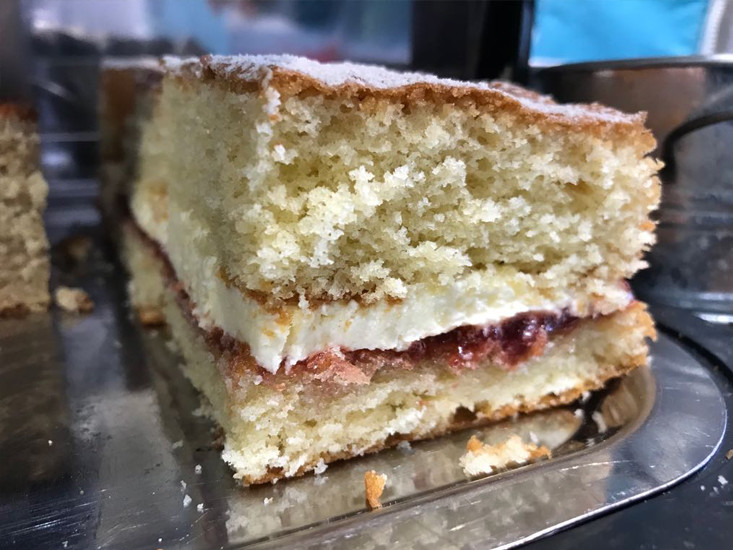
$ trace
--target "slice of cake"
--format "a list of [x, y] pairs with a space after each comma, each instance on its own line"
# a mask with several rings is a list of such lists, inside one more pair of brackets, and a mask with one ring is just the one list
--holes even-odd
[[115, 228], [120, 222], [120, 208], [124, 211], [127, 207], [130, 183], [138, 178], [138, 168], [139, 150], [145, 125], [150, 119], [155, 96], [162, 74], [162, 70], [157, 58], [147, 57], [134, 57], [130, 58], [109, 58], [104, 60], [101, 67], [99, 88], [100, 154], [100, 204], [108, 226]]
[[298, 475], [333, 461], [523, 412], [566, 403], [647, 362], [647, 337], [654, 337], [653, 322], [624, 281], [644, 265], [642, 254], [655, 240], [649, 214], [659, 202], [658, 164], [646, 155], [656, 145], [641, 115], [627, 115], [599, 106], [557, 105], [550, 99], [507, 84], [466, 83], [348, 63], [325, 65], [294, 57], [266, 56], [166, 60], [165, 74], [147, 128], [159, 138], [143, 143], [125, 236], [126, 257], [136, 288], [145, 288], [145, 298], [131, 296], [137, 307], [157, 302], [185, 359], [184, 372], [204, 395], [227, 438], [223, 457], [246, 484]]
[[50, 270], [47, 239], [42, 218], [46, 203], [48, 187], [39, 170], [39, 140], [36, 130], [35, 115], [30, 107], [8, 103], [0, 105], [0, 316], [46, 310], [50, 300], [48, 287]]

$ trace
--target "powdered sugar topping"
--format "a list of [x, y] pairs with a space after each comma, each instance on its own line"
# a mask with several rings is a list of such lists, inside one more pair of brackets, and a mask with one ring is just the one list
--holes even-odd
[[400, 72], [381, 66], [348, 62], [322, 63], [305, 58], [291, 55], [248, 55], [226, 56], [214, 55], [201, 59], [164, 57], [165, 67], [174, 74], [185, 70], [200, 78], [203, 66], [208, 66], [228, 78], [237, 78], [248, 82], [259, 81], [266, 88], [271, 80], [274, 70], [278, 69], [301, 74], [329, 87], [337, 87], [347, 84], [352, 84], [378, 90], [396, 89], [417, 84], [425, 84], [438, 87], [488, 91], [501, 94], [517, 101], [531, 111], [569, 119], [586, 118], [612, 123], [622, 123], [637, 122], [639, 115], [631, 115], [597, 105], [590, 107], [586, 105], [556, 104], [551, 98], [530, 92], [513, 85], [502, 83], [472, 82], [437, 77], [433, 75], [415, 72]]
[[482, 82], [476, 83], [459, 81], [450, 79], [442, 79], [432, 75], [413, 72], [400, 72], [388, 69], [382, 66], [361, 64], [349, 62], [322, 63], [305, 58], [291, 55], [243, 55], [239, 56], [211, 56], [209, 65], [220, 67], [226, 72], [240, 74], [245, 77], [259, 77], [262, 70], [278, 68], [299, 73], [310, 77], [328, 86], [336, 87], [351, 82], [379, 89], [396, 88], [418, 83], [425, 83], [461, 87], [470, 87], [480, 89], [488, 89], [489, 85]]

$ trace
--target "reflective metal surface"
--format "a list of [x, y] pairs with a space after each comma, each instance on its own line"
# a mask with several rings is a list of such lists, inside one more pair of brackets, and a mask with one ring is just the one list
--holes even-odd
[[647, 111], [647, 125], [656, 136], [659, 146], [655, 155], [663, 158], [666, 166], [662, 173], [663, 190], [657, 235], [658, 243], [646, 257], [651, 267], [635, 276], [634, 289], [641, 298], [651, 303], [683, 308], [700, 313], [709, 321], [733, 322], [733, 158], [730, 154], [733, 142], [733, 55], [717, 55], [708, 57], [660, 58], [574, 64], [542, 69], [535, 76], [537, 85], [563, 102], [598, 102], [629, 112]]
[[[0, 542], [21, 548], [229, 548], [247, 546], [428, 548], [509, 547], [662, 490], [704, 465], [718, 445], [725, 428], [726, 410], [720, 391], [704, 364], [671, 339], [663, 336], [654, 346], [652, 369], [643, 369], [584, 403], [546, 413], [516, 419], [481, 430], [489, 442], [518, 431], [554, 448], [554, 459], [479, 480], [466, 480], [457, 462], [471, 431], [331, 466], [323, 474], [242, 490], [218, 455], [211, 423], [194, 411], [199, 407], [196, 394], [177, 369], [178, 360], [166, 345], [163, 333], [142, 332], [130, 321], [120, 269], [107, 261], [96, 248], [89, 263], [56, 274], [57, 281], [84, 286], [96, 302], [94, 314], [80, 318], [57, 312], [0, 324]], [[370, 468], [389, 475], [381, 511], [366, 512], [363, 499], [363, 473]], [[609, 428], [600, 434], [599, 423]]]

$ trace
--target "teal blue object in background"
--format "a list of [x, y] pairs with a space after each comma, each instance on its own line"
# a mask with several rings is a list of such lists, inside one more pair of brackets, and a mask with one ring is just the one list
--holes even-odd
[[586, 61], [646, 57], [691, 55], [697, 53], [708, 4], [708, 0], [536, 0], [535, 24], [533, 28], [530, 64], [535, 66]]
[[225, 17], [221, 12], [213, 10], [211, 4], [208, 0], [147, 0], [152, 22], [154, 36], [161, 36], [175, 40], [191, 39], [197, 42], [199, 46], [205, 51], [218, 54], [228, 53], [229, 41]]

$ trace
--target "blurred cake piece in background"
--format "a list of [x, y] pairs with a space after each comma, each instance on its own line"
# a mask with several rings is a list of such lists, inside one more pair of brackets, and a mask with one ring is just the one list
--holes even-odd
[[152, 110], [154, 94], [161, 76], [158, 60], [154, 57], [142, 56], [126, 58], [111, 58], [104, 61], [101, 68], [99, 94], [100, 164], [100, 204], [103, 214], [110, 225], [116, 225], [119, 220], [119, 209], [125, 207], [130, 181], [138, 176], [137, 157], [145, 121], [149, 119]]
[[0, 103], [0, 316], [46, 310], [50, 301], [48, 288], [50, 268], [48, 253], [48, 242], [45, 232], [42, 218], [46, 203], [48, 187], [39, 169], [38, 161], [39, 143], [33, 110], [27, 106], [10, 103]]

